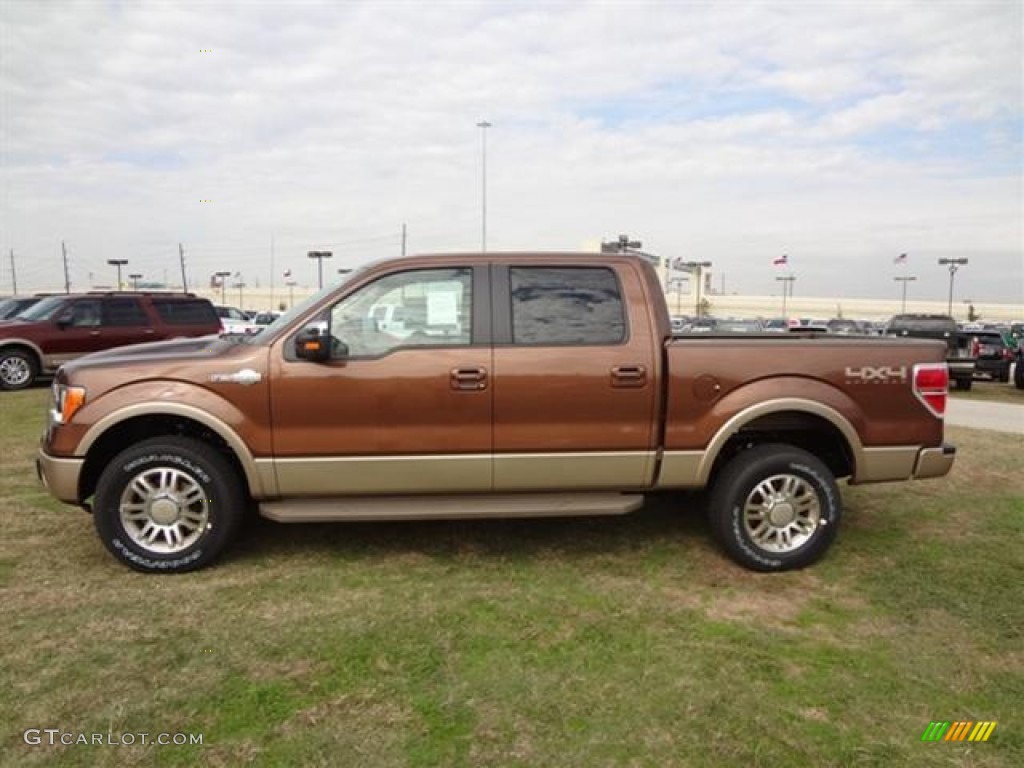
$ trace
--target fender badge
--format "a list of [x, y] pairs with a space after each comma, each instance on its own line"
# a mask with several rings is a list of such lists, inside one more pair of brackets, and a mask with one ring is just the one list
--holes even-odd
[[215, 383], [236, 383], [248, 386], [259, 382], [263, 379], [261, 374], [251, 369], [243, 369], [237, 372], [229, 374], [219, 373], [209, 375], [209, 381]]

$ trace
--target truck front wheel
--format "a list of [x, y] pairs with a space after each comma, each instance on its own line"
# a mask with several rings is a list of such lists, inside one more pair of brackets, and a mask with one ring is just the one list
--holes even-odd
[[95, 526], [104, 544], [115, 557], [134, 569], [146, 572], [182, 572], [198, 569], [214, 561], [235, 535], [244, 512], [245, 498], [239, 477], [229, 461], [212, 447], [191, 438], [169, 436], [150, 439], [124, 450], [109, 463], [98, 480], [93, 514]]
[[808, 452], [785, 444], [768, 444], [742, 451], [729, 462], [715, 480], [709, 501], [710, 521], [714, 537], [732, 559], [746, 568], [757, 571], [782, 571], [806, 567], [822, 557], [836, 536], [841, 513], [841, 496], [834, 478], [825, 464]]

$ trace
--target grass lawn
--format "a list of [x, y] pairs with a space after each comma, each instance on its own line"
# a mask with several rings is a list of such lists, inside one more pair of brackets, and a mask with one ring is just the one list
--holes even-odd
[[[603, 766], [1023, 766], [1024, 757], [1024, 444], [1008, 435], [949, 428], [960, 454], [953, 474], [941, 480], [844, 489], [846, 516], [836, 545], [824, 562], [803, 572], [760, 576], [736, 568], [714, 549], [700, 517], [661, 499], [633, 517], [592, 519], [285, 526], [257, 520], [220, 566], [187, 576], [146, 576], [129, 571], [106, 554], [84, 512], [55, 503], [37, 484], [31, 460], [44, 417], [45, 389], [0, 397], [0, 595], [2, 668], [0, 766], [99, 765], [549, 766], [556, 768]], [[21, 737], [26, 728], [57, 728], [73, 734], [203, 733], [202, 746], [28, 746]], [[922, 743], [920, 737], [931, 720], [993, 720], [999, 722], [987, 743]]]

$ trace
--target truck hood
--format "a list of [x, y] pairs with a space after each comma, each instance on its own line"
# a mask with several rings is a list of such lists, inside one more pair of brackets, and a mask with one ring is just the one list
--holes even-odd
[[104, 391], [132, 383], [150, 380], [176, 380], [208, 386], [213, 382], [233, 381], [237, 376], [258, 381], [266, 371], [267, 350], [265, 346], [245, 343], [237, 338], [222, 338], [212, 336], [131, 345], [86, 355], [64, 364], [57, 375], [61, 381], [82, 382], [99, 391]]

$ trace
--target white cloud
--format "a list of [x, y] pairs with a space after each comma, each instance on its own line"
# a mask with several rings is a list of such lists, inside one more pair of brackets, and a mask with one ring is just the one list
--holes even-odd
[[[403, 221], [415, 250], [470, 249], [479, 243], [480, 117], [488, 117], [491, 246], [520, 249], [569, 248], [626, 230], [667, 253], [697, 251], [738, 275], [736, 288], [759, 293], [771, 288], [766, 254], [799, 249], [820, 254], [801, 285], [804, 292], [835, 292], [833, 273], [845, 274], [849, 292], [888, 295], [891, 287], [857, 264], [904, 250], [928, 255], [941, 249], [984, 250], [999, 266], [976, 280], [994, 298], [1021, 301], [1021, 9], [1006, 2], [948, 3], [370, 3], [12, 4], [0, 5], [0, 246], [24, 257], [24, 285], [42, 286], [52, 280], [61, 238], [68, 240], [77, 272], [103, 271], [106, 258], [123, 257], [158, 275], [183, 240], [195, 270], [240, 269], [263, 260], [275, 234], [279, 261], [321, 244], [339, 244], [339, 260], [357, 262], [395, 252]], [[917, 285], [942, 295], [942, 274]]]

